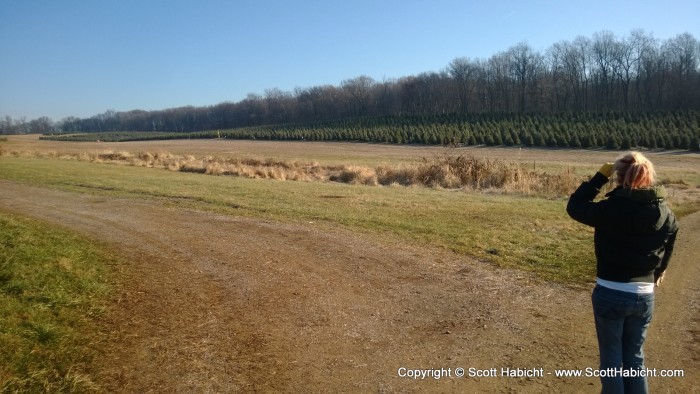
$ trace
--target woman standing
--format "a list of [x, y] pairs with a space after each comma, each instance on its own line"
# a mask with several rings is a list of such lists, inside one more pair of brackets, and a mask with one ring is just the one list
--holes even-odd
[[[660, 284], [671, 257], [678, 227], [675, 217], [665, 202], [666, 192], [663, 186], [655, 186], [655, 173], [652, 163], [639, 152], [631, 152], [618, 159], [615, 163], [606, 163], [588, 182], [584, 182], [570, 197], [567, 207], [568, 214], [577, 221], [595, 228], [594, 243], [597, 262], [597, 283], [592, 294], [592, 300], [600, 357], [600, 370], [605, 372], [601, 379], [603, 393], [648, 393], [648, 388], [644, 364], [643, 346], [654, 307], [654, 287]], [[613, 174], [617, 187], [607, 194], [607, 198], [597, 202], [592, 202]], [[628, 377], [637, 370], [642, 370], [638, 377]]]

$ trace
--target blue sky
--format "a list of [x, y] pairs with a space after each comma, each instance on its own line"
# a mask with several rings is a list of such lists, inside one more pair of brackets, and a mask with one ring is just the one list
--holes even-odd
[[87, 117], [110, 110], [125, 111], [135, 109], [154, 110], [191, 105], [200, 106], [243, 100], [249, 92], [264, 95], [266, 89], [277, 88], [285, 91], [321, 85], [339, 85], [342, 80], [367, 75], [378, 81], [442, 70], [456, 57], [485, 58], [524, 41], [542, 53], [554, 43], [609, 30], [619, 37], [627, 36], [632, 29], [640, 28], [663, 40], [687, 32], [700, 40], [700, 0], [668, 1], [559, 1], [355, 0], [349, 1], [317, 0], [280, 1], [272, 0], [229, 1], [211, 0], [0, 0], [0, 116], [35, 118], [46, 115], [56, 121], [68, 116]]

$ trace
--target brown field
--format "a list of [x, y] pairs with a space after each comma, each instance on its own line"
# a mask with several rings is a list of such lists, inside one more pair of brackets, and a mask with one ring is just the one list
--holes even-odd
[[[8, 136], [8, 140], [4, 145], [7, 150], [23, 150], [56, 151], [71, 153], [79, 153], [89, 151], [168, 152], [180, 155], [235, 157], [242, 156], [306, 161], [313, 160], [323, 164], [339, 164], [376, 165], [384, 163], [411, 163], [423, 157], [431, 157], [443, 154], [447, 151], [469, 154], [478, 157], [485, 157], [530, 164], [534, 167], [541, 166], [595, 166], [615, 158], [619, 153], [603, 150], [541, 149], [530, 149], [495, 147], [479, 147], [447, 148], [439, 146], [404, 145], [339, 142], [316, 142], [227, 140], [223, 139], [201, 140], [138, 141], [134, 142], [63, 142], [39, 140], [37, 135], [26, 135], [22, 136]], [[687, 171], [700, 172], [700, 154], [677, 151], [660, 151], [646, 153], [658, 167], [673, 171]]]
[[[552, 375], [556, 369], [580, 369], [597, 367], [597, 349], [590, 308], [590, 291], [544, 281], [527, 272], [496, 267], [477, 259], [438, 248], [312, 222], [283, 223], [273, 220], [230, 215], [162, 204], [159, 200], [77, 192], [0, 180], [0, 210], [42, 219], [109, 243], [126, 259], [118, 269], [120, 280], [109, 314], [99, 321], [103, 346], [96, 380], [107, 392], [526, 392], [594, 393], [600, 390], [597, 378], [559, 378]], [[617, 156], [617, 152], [488, 148], [455, 148], [342, 143], [209, 140], [108, 143], [68, 143], [37, 140], [37, 136], [12, 136], [0, 144], [2, 151], [53, 152], [78, 155], [90, 152], [167, 152], [178, 155], [256, 158], [356, 166], [409, 165], [428, 158], [454, 154], [516, 162], [539, 171], [557, 172], [569, 168], [583, 177]], [[649, 368], [684, 370], [684, 377], [649, 379], [654, 392], [700, 392], [700, 340], [698, 330], [700, 268], [695, 247], [700, 241], [700, 212], [684, 217], [672, 267], [657, 294], [657, 308], [646, 348]], [[653, 152], [648, 155], [677, 194], [696, 200], [700, 177], [700, 155], [674, 152]], [[456, 368], [500, 368], [544, 369], [544, 377], [455, 377]], [[450, 369], [452, 375], [439, 378], [412, 379], [399, 376], [400, 369]]]

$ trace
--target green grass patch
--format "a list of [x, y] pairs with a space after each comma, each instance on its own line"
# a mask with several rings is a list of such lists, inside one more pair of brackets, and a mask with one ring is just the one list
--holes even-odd
[[100, 389], [92, 376], [91, 365], [98, 343], [94, 320], [104, 311], [109, 290], [109, 265], [113, 258], [97, 245], [70, 232], [36, 221], [0, 212], [0, 350], [0, 392], [82, 392]]

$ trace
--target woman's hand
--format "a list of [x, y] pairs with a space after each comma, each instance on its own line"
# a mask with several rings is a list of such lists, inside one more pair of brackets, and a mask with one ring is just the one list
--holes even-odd
[[614, 171], [614, 163], [610, 162], [603, 164], [603, 166], [597, 171], [606, 177], [609, 178], [611, 177]]
[[658, 287], [660, 286], [664, 279], [665, 272], [662, 272], [655, 281], [655, 286]]

